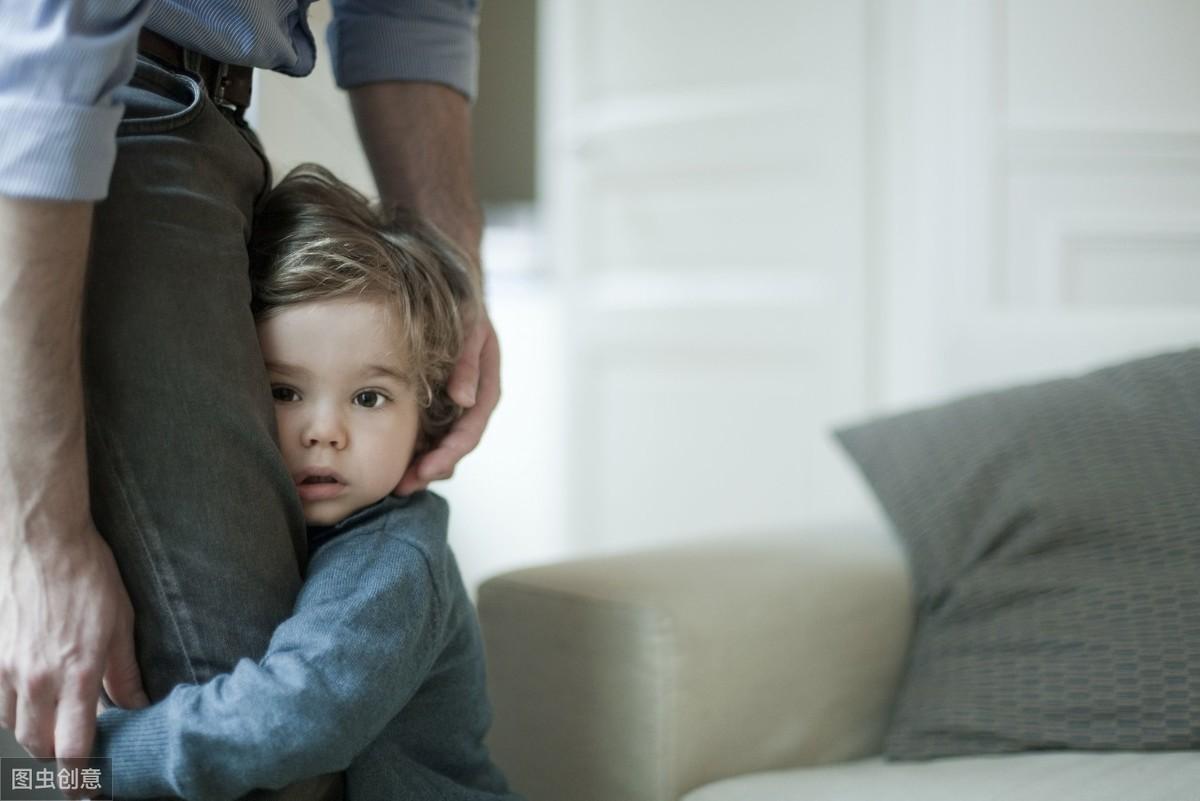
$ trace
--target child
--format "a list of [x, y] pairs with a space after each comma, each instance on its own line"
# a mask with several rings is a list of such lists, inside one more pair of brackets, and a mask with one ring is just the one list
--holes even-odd
[[307, 777], [346, 769], [348, 801], [515, 799], [482, 743], [490, 718], [479, 626], [447, 542], [447, 503], [426, 490], [404, 498], [391, 495], [412, 458], [438, 441], [459, 413], [444, 387], [479, 296], [461, 257], [441, 236], [412, 220], [389, 224], [367, 200], [317, 165], [300, 165], [271, 192], [258, 216], [251, 245], [255, 316], [275, 404], [281, 452], [297, 488], [309, 528], [310, 564], [291, 617], [279, 625], [262, 660], [241, 659], [232, 671], [202, 684], [179, 684], [164, 700], [142, 710], [108, 709], [98, 719], [94, 757], [111, 757], [117, 797], [177, 796], [195, 801], [238, 798], [256, 787], [278, 788]]

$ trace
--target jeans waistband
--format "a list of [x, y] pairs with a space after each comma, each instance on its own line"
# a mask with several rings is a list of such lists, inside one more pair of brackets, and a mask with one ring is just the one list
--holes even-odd
[[169, 67], [192, 71], [201, 77], [208, 94], [219, 107], [232, 111], [239, 119], [250, 103], [253, 71], [252, 67], [228, 64], [184, 47], [153, 31], [143, 28], [139, 34], [138, 47], [139, 52]]

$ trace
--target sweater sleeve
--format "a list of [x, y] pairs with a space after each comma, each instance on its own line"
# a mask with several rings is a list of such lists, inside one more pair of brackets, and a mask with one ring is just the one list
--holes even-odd
[[326, 32], [336, 84], [343, 89], [368, 83], [389, 80], [424, 81], [444, 84], [471, 98], [476, 95], [478, 60], [477, 24], [479, 0], [333, 0], [333, 19]]
[[179, 685], [159, 703], [140, 710], [108, 709], [99, 717], [93, 756], [113, 759], [114, 791], [118, 797], [176, 796], [196, 801], [234, 799], [257, 787], [276, 789], [304, 778], [345, 769], [413, 696], [436, 658], [441, 609], [429, 563], [418, 548], [380, 532], [349, 532], [316, 552], [291, 617], [277, 628], [262, 660], [240, 659], [233, 671], [200, 684]]

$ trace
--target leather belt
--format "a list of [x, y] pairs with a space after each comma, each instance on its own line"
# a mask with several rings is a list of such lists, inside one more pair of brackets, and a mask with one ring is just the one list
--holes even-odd
[[239, 116], [250, 105], [253, 67], [227, 64], [210, 57], [187, 49], [167, 38], [143, 27], [139, 33], [138, 51], [171, 68], [189, 70], [197, 74], [202, 78], [208, 94], [218, 106], [232, 111]]

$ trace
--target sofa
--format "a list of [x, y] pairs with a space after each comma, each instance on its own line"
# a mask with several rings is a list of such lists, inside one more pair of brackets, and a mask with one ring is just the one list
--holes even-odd
[[[494, 722], [489, 745], [513, 786], [531, 801], [1131, 801], [1194, 801], [1200, 798], [1200, 753], [1042, 753], [890, 763], [878, 754], [912, 624], [911, 593], [904, 559], [884, 531], [839, 528], [766, 538], [742, 538], [560, 563], [506, 573], [484, 582], [477, 598], [485, 637]], [[27, 757], [8, 731], [0, 731], [0, 757]]]
[[495, 715], [491, 747], [516, 788], [533, 801], [774, 801], [867, 800], [1200, 801], [1200, 356], [1200, 348], [1187, 348], [1036, 384], [1005, 388], [852, 424], [834, 432], [885, 513], [865, 527], [820, 527], [769, 537], [741, 536], [638, 553], [595, 557], [511, 572], [484, 582], [478, 595]]
[[485, 640], [494, 719], [489, 746], [515, 788], [531, 801], [972, 801], [1189, 801], [1200, 798], [1200, 752], [1043, 752], [888, 762], [879, 753], [913, 625], [912, 587], [903, 553], [886, 533], [838, 529], [755, 539], [749, 537], [586, 559], [513, 571], [491, 578], [479, 588], [478, 607]]

